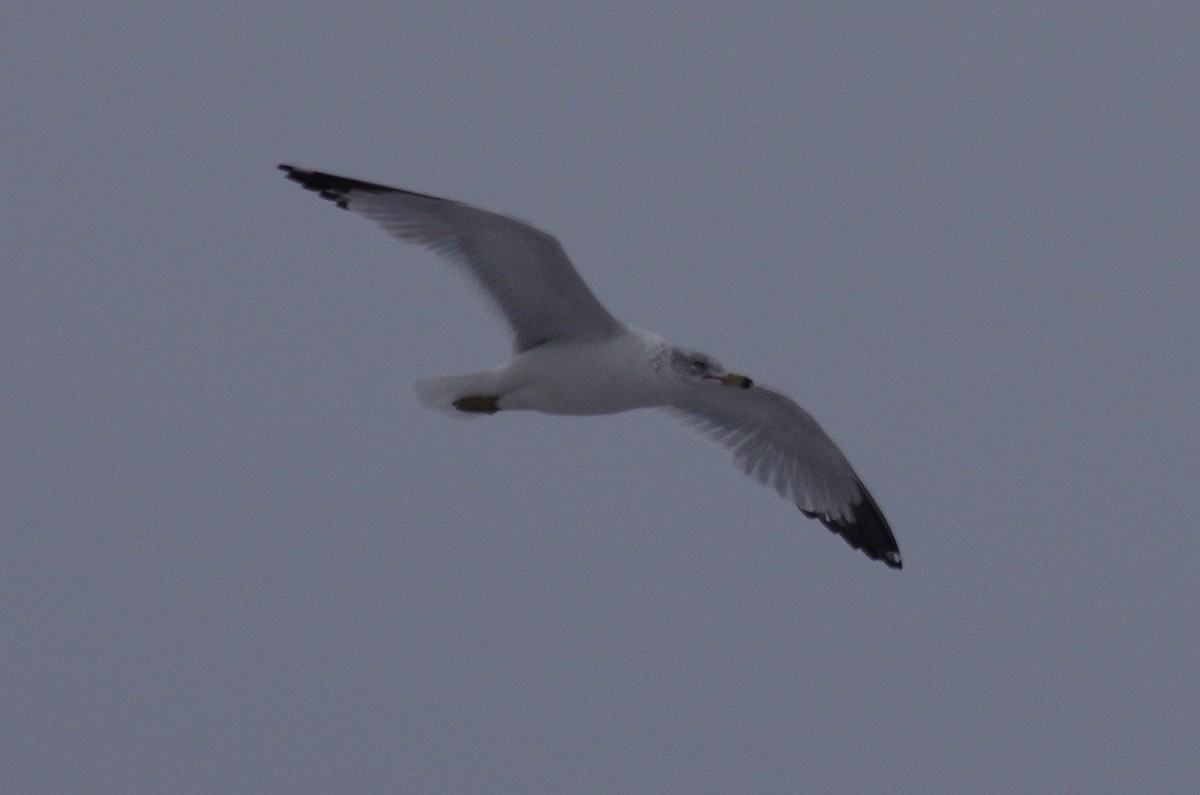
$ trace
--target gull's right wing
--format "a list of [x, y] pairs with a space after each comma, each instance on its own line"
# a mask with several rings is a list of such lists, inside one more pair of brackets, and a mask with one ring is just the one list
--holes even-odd
[[579, 341], [598, 340], [623, 332], [625, 327], [604, 308], [578, 274], [556, 238], [519, 220], [450, 200], [282, 164], [288, 178], [341, 207], [375, 221], [396, 238], [428, 247], [466, 270], [505, 316], [514, 336], [514, 349], [518, 353], [548, 342], [562, 340]]

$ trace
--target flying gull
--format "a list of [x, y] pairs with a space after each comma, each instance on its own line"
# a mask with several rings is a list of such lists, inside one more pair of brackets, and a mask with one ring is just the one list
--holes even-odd
[[725, 368], [709, 355], [677, 347], [654, 334], [624, 325], [595, 298], [554, 236], [518, 220], [451, 200], [282, 164], [286, 177], [325, 199], [376, 222], [394, 237], [430, 248], [470, 274], [503, 314], [512, 332], [514, 356], [508, 364], [494, 371], [419, 380], [413, 384], [419, 400], [428, 407], [460, 416], [491, 414], [504, 410], [531, 410], [560, 415], [608, 414], [648, 407], [665, 408], [733, 451], [734, 458], [745, 472], [767, 485], [871, 558], [898, 569], [903, 565], [897, 544], [881, 511], [840, 450], [807, 412], [786, 396]]

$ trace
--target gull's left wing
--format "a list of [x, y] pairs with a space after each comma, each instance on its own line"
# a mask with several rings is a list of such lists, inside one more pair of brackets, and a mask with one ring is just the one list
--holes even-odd
[[819, 520], [855, 548], [893, 568], [902, 568], [902, 559], [895, 539], [883, 514], [842, 453], [811, 416], [787, 396], [758, 385], [745, 389], [730, 389], [710, 383], [700, 385], [670, 407], [690, 425], [732, 450], [736, 461], [744, 471], [795, 504], [805, 515]]

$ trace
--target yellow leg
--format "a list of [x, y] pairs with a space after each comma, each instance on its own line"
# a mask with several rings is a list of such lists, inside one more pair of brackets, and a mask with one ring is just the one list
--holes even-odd
[[478, 413], [493, 414], [499, 411], [498, 400], [498, 395], [469, 395], [454, 400], [452, 405], [459, 411], [469, 413]]

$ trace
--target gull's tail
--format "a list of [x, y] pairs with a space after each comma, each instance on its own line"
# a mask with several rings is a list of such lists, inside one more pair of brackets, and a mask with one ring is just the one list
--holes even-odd
[[494, 374], [489, 372], [462, 375], [425, 378], [414, 381], [412, 385], [420, 403], [426, 407], [460, 418], [478, 416], [477, 413], [460, 411], [452, 404], [458, 399], [469, 396], [488, 395], [493, 388]]

